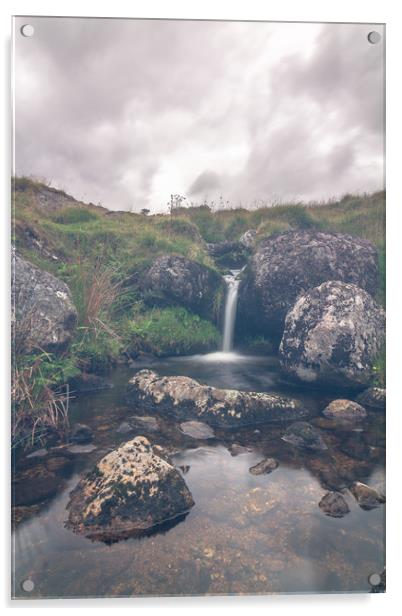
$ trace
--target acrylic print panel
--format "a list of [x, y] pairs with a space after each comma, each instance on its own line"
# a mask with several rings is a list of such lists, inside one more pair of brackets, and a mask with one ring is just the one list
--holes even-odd
[[384, 314], [384, 25], [374, 24], [329, 24], [15, 17], [14, 50], [13, 306], [12, 506], [14, 598], [122, 597], [169, 595], [376, 592], [385, 591], [384, 516], [385, 393]]

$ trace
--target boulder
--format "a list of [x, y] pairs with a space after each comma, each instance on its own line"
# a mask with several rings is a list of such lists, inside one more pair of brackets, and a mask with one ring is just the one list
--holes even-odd
[[385, 496], [381, 494], [375, 489], [360, 482], [355, 482], [349, 487], [350, 491], [353, 495], [361, 508], [366, 510], [370, 510], [379, 506], [379, 504], [385, 503]]
[[261, 461], [252, 467], [250, 467], [249, 472], [254, 475], [269, 474], [278, 467], [278, 461], [273, 458], [266, 458]]
[[336, 280], [355, 284], [371, 294], [376, 293], [378, 276], [377, 253], [376, 249], [369, 241], [347, 235], [315, 231], [300, 230], [287, 232], [272, 236], [263, 241], [249, 261], [243, 275], [239, 290], [238, 323], [240, 328], [247, 326], [248, 330], [252, 329], [255, 333], [280, 336], [287, 312], [291, 309], [299, 295], [329, 280]]
[[346, 399], [337, 399], [330, 402], [322, 413], [327, 417], [331, 419], [351, 421], [358, 421], [367, 418], [367, 412], [364, 407], [357, 403]]
[[164, 414], [180, 421], [195, 419], [216, 427], [234, 427], [274, 421], [291, 420], [306, 417], [309, 413], [299, 401], [281, 395], [233, 390], [221, 389], [199, 384], [195, 379], [184, 376], [168, 376], [162, 377], [150, 370], [141, 370], [129, 381], [127, 392], [127, 402], [139, 411]]
[[350, 510], [348, 505], [343, 496], [337, 492], [327, 492], [323, 497], [319, 503], [319, 508], [327, 515], [331, 517], [340, 518], [347, 514]]
[[360, 404], [369, 408], [377, 410], [385, 410], [386, 404], [386, 390], [383, 388], [374, 387], [370, 387], [362, 392], [357, 396], [356, 401]]
[[248, 250], [252, 251], [256, 243], [256, 238], [257, 234], [256, 230], [252, 229], [250, 229], [243, 233], [239, 239], [239, 243], [245, 247]]
[[322, 451], [326, 450], [327, 446], [319, 430], [307, 422], [302, 421], [296, 422], [289, 426], [283, 435], [282, 440], [297, 447], [311, 450]]
[[20, 346], [25, 353], [37, 349], [42, 351], [55, 352], [64, 350], [68, 345], [72, 337], [77, 321], [77, 312], [72, 300], [70, 291], [66, 284], [51, 274], [40, 269], [28, 262], [13, 251], [12, 258], [12, 304], [13, 308], [12, 323], [13, 335], [17, 347]]
[[315, 386], [322, 386], [338, 388], [362, 388], [368, 385], [372, 377], [372, 367], [385, 341], [385, 314], [383, 310], [367, 292], [355, 285], [334, 281], [330, 281], [312, 289], [300, 297], [286, 316], [285, 327], [279, 350], [281, 365], [285, 375], [289, 379]]
[[69, 517], [66, 525], [78, 534], [107, 542], [150, 531], [159, 525], [186, 514], [195, 503], [181, 475], [166, 458], [162, 449], [153, 445], [143, 436], [137, 436], [101, 459], [95, 466], [78, 484], [71, 494], [68, 506]]
[[167, 255], [159, 257], [155, 260], [145, 276], [145, 286], [151, 296], [182, 305], [207, 319], [214, 320], [218, 319], [219, 304], [224, 295], [226, 286], [223, 278], [218, 272], [199, 263], [180, 256]]

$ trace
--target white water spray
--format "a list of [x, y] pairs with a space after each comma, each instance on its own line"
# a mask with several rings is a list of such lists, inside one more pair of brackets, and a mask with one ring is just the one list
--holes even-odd
[[236, 316], [238, 296], [238, 289], [240, 281], [238, 277], [241, 271], [242, 270], [232, 270], [231, 274], [224, 277], [228, 287], [227, 291], [224, 318], [223, 340], [222, 351], [225, 353], [231, 353], [233, 346], [233, 339]]

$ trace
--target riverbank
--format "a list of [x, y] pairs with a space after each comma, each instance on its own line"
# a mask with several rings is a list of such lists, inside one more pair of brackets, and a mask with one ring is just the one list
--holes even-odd
[[[100, 206], [78, 202], [66, 193], [26, 178], [17, 178], [14, 183], [15, 246], [24, 259], [68, 285], [77, 314], [77, 322], [69, 346], [57, 352], [15, 347], [15, 412], [28, 415], [26, 425], [15, 437], [14, 444], [31, 447], [35, 439], [44, 439], [47, 432], [62, 434], [68, 394], [67, 384], [77, 383], [82, 375], [93, 375], [107, 380], [107, 375], [117, 365], [148, 356], [159, 357], [213, 352], [221, 348], [224, 314], [224, 293], [219, 283], [209, 292], [208, 308], [195, 304], [191, 296], [186, 297], [181, 287], [172, 296], [169, 285], [151, 290], [147, 273], [154, 262], [171, 256], [187, 259], [201, 268], [204, 276], [220, 277], [227, 274], [231, 253], [246, 263], [249, 255], [270, 236], [289, 230], [320, 230], [348, 233], [370, 240], [378, 250], [379, 283], [376, 298], [380, 304], [384, 304], [384, 229], [385, 193], [347, 197], [327, 204], [285, 204], [253, 210], [239, 209], [217, 211], [207, 204], [188, 208], [174, 207], [168, 215], [151, 215], [109, 211]], [[277, 346], [282, 332], [272, 339], [258, 332], [236, 331], [236, 345], [244, 349], [272, 352]], [[384, 385], [385, 357], [380, 353], [373, 368], [373, 384]], [[239, 249], [239, 239], [251, 229], [254, 233], [251, 245]], [[41, 420], [34, 433], [28, 429], [40, 415]], [[57, 408], [56, 419], [48, 421], [53, 409]], [[193, 271], [189, 270], [189, 280], [195, 279]]]

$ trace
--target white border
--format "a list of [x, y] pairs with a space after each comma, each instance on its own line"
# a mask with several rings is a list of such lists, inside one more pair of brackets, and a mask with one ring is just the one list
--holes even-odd
[[[2, 264], [1, 270], [2, 296], [1, 340], [8, 340], [8, 290], [9, 270], [8, 263], [9, 226], [10, 128], [9, 78], [11, 15], [40, 15], [241, 19], [289, 21], [325, 21], [387, 23], [387, 211], [388, 349], [387, 487], [388, 510], [387, 515], [387, 593], [383, 595], [323, 595], [173, 599], [74, 600], [9, 602], [9, 552], [3, 548], [0, 574], [3, 602], [7, 608], [21, 610], [27, 607], [35, 609], [50, 608], [73, 609], [87, 613], [104, 608], [133, 608], [137, 610], [162, 609], [167, 616], [181, 610], [200, 612], [206, 609], [213, 611], [228, 609], [239, 613], [245, 609], [266, 614], [268, 609], [287, 614], [292, 610], [311, 615], [325, 611], [328, 615], [345, 610], [368, 615], [396, 607], [398, 599], [400, 560], [402, 553], [400, 469], [400, 457], [402, 429], [402, 412], [398, 382], [401, 378], [401, 285], [400, 281], [402, 234], [401, 213], [401, 111], [402, 107], [400, 78], [401, 38], [400, 3], [391, 0], [363, 1], [339, 0], [332, 2], [305, 0], [282, 0], [278, 2], [266, 0], [229, 1], [205, 0], [191, 3], [176, 0], [120, 1], [60, 0], [56, 3], [49, 0], [2, 2], [0, 26], [2, 38], [3, 60], [1, 64], [3, 89], [1, 117], [5, 135], [2, 175], [2, 214], [1, 236]], [[1, 357], [2, 398], [3, 440], [2, 478], [5, 496], [1, 510], [5, 535], [3, 545], [9, 546], [9, 495], [8, 388], [9, 360], [8, 353], [2, 352]]]

